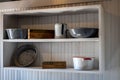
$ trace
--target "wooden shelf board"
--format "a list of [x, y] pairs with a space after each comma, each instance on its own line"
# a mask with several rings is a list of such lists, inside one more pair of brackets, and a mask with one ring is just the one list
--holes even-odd
[[27, 15], [36, 14], [43, 15], [48, 14], [46, 15], [51, 14], [57, 14], [61, 13], [59, 14], [64, 13], [68, 13], [72, 12], [70, 13], [75, 12], [87, 12], [85, 11], [89, 12], [93, 11], [91, 12], [98, 12], [98, 10], [102, 7], [99, 5], [90, 5], [86, 6], [82, 6], [70, 7], [68, 7], [56, 8], [44, 9], [40, 9], [32, 10], [18, 11], [14, 12], [16, 11], [12, 12], [12, 9], [11, 12], [7, 12], [3, 14], [12, 15]]
[[48, 72], [46, 71], [51, 72], [65, 72], [78, 73], [93, 73], [97, 74], [101, 72], [98, 70], [76, 70], [72, 68], [60, 69], [43, 69], [40, 67], [4, 67], [4, 69], [18, 70], [28, 70], [35, 71], [39, 71]]
[[73, 38], [75, 39], [71, 38], [72, 39], [68, 38], [70, 39], [4, 39], [3, 42], [74, 42], [87, 41], [99, 41], [99, 38]]

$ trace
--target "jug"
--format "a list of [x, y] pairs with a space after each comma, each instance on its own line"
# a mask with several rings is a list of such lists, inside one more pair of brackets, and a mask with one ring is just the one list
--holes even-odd
[[67, 24], [60, 23], [56, 23], [55, 26], [55, 38], [66, 38], [67, 36], [67, 31], [66, 33], [67, 29]]

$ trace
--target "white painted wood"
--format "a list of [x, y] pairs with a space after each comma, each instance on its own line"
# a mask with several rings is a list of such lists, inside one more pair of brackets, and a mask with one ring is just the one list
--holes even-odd
[[48, 14], [46, 15], [57, 13], [68, 13], [72, 12], [70, 13], [75, 12], [79, 12], [77, 11], [83, 12], [87, 12], [85, 11], [90, 12], [94, 12], [98, 11], [98, 10], [100, 7], [100, 5], [89, 5], [85, 6], [81, 6], [71, 7], [57, 8], [43, 9], [31, 10], [17, 11], [11, 12], [13, 11], [9, 12], [9, 10], [7, 13], [7, 11], [3, 14], [6, 14], [11, 15], [9, 14], [13, 15], [14, 14], [19, 15], [23, 15], [36, 14], [34, 13], [41, 15]]
[[[3, 44], [2, 39], [3, 41], [3, 33], [4, 32], [0, 31], [0, 68], [4, 67], [3, 66]], [[0, 23], [1, 21], [0, 27], [1, 25], [0, 30], [3, 30], [3, 14], [1, 12], [0, 17]]]
[[97, 38], [73, 38], [75, 39], [71, 38], [66, 38], [68, 39], [4, 39], [3, 42], [92, 42], [96, 41], [95, 42], [100, 40]]
[[105, 25], [104, 18], [105, 20], [104, 16], [105, 18], [104, 11], [103, 7], [102, 6], [99, 10], [99, 16], [98, 14], [99, 18], [99, 21], [98, 19], [99, 23], [99, 36], [100, 40], [99, 45], [101, 45], [101, 47], [99, 47], [99, 54], [100, 52], [99, 57], [100, 61], [99, 59], [99, 63], [100, 69], [99, 67], [100, 71], [105, 71], [105, 45], [106, 47], [105, 42]]
[[[52, 80], [57, 80], [55, 79], [59, 80], [63, 79], [61, 80], [69, 80], [67, 79], [72, 80], [78, 80], [82, 79], [89, 80], [94, 80], [99, 79], [97, 78], [101, 75], [94, 73], [88, 73], [90, 74], [86, 73], [88, 74], [84, 73], [75, 73], [65, 72], [61, 72], [57, 73], [59, 72], [55, 72], [45, 71], [41, 72], [38, 70], [39, 71], [35, 70], [35, 71], [27, 69], [20, 69], [22, 70], [16, 69], [18, 70], [6, 68], [5, 67], [4, 72], [9, 72], [5, 74], [9, 74], [5, 76], [7, 77], [3, 77], [6, 78], [3, 80], [17, 80], [15, 79], [20, 80], [35, 80], [33, 79], [38, 80], [47, 80], [51, 79]], [[10, 75], [12, 76], [9, 75], [13, 72], [16, 74], [14, 75]], [[15, 77], [15, 75], [18, 75], [20, 76]], [[101, 79], [103, 78], [98, 78]], [[86, 77], [87, 76], [89, 77]]]
[[[16, 19], [20, 20], [18, 22], [19, 27], [23, 28], [27, 28], [28, 30], [28, 28], [33, 29], [46, 29], [50, 30], [48, 29], [52, 30], [50, 29], [54, 30], [54, 27], [56, 23], [65, 23], [67, 24], [67, 28], [70, 28], [68, 29], [73, 28], [88, 27], [88, 28], [90, 27], [94, 28], [98, 28], [98, 14], [97, 12], [93, 13], [95, 12], [91, 13], [86, 13], [78, 14], [80, 13], [68, 14], [63, 15], [59, 14], [57, 15], [41, 16], [37, 16], [33, 15], [29, 16], [18, 16], [20, 17]], [[85, 21], [84, 19], [85, 17]]]
[[84, 70], [79, 71], [81, 70], [76, 70], [72, 68], [60, 69], [43, 69], [40, 67], [26, 67], [28, 68], [24, 67], [4, 67], [4, 69], [11, 70], [22, 70], [27, 71], [25, 70], [33, 71], [46, 72], [61, 72], [65, 73], [63, 72], [68, 73], [83, 73], [94, 74], [98, 74], [101, 73], [97, 70], [88, 70], [84, 71]]
[[[4, 74], [6, 74], [6, 76], [5, 75], [3, 76], [2, 80], [20, 80], [18, 75], [20, 74], [20, 72], [18, 72], [18, 70], [9, 70], [9, 69], [4, 70]], [[10, 74], [11, 74], [11, 75]], [[10, 76], [9, 76], [10, 75]], [[18, 76], [18, 77], [17, 77]], [[4, 78], [4, 79], [3, 79]]]

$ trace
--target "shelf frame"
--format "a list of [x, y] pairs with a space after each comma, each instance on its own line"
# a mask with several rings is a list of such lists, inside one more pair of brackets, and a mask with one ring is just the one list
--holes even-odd
[[[99, 22], [100, 35], [99, 38], [89, 38], [73, 39], [2, 39], [2, 46], [4, 42], [74, 42], [89, 41], [95, 41], [99, 42], [100, 46], [99, 52], [100, 50], [99, 57], [99, 62], [100, 62], [99, 66], [99, 70], [92, 71], [88, 72], [90, 71], [82, 71], [78, 72], [74, 71], [72, 72], [79, 73], [97, 73], [102, 72], [100, 71], [104, 69], [104, 65], [102, 66], [104, 59], [103, 57], [104, 51], [100, 51], [104, 49], [102, 48], [100, 48], [104, 45], [103, 42], [105, 40], [101, 39], [104, 37], [100, 36], [104, 34], [102, 32], [103, 28], [103, 21], [102, 23], [103, 18], [101, 18], [102, 13], [103, 14], [101, 10], [102, 8], [102, 6], [100, 5], [91, 5], [87, 6], [83, 6], [69, 7], [58, 8], [44, 9], [31, 10], [17, 11], [11, 11], [9, 10], [5, 12], [3, 12], [3, 15], [29, 15], [37, 13], [38, 14], [42, 15], [55, 14], [62, 14], [66, 13], [73, 12], [73, 13], [78, 11], [79, 12], [86, 11], [84, 12], [89, 11], [93, 10], [91, 11], [96, 12], [96, 11], [98, 12]], [[23, 68], [7, 67], [3, 66], [3, 60], [1, 60], [2, 66], [5, 69], [26, 69], [28, 68]], [[72, 70], [73, 69], [69, 69], [65, 71], [66, 72], [71, 72]], [[3, 53], [3, 47], [1, 52]], [[30, 70], [31, 70], [35, 68], [30, 68]], [[59, 72], [61, 70], [55, 70]], [[43, 69], [39, 69], [41, 71], [43, 70], [44, 71]], [[64, 71], [63, 69], [62, 71], [63, 73]], [[37, 69], [35, 69], [35, 70], [39, 70]], [[52, 71], [51, 69], [50, 71]], [[3, 33], [2, 34], [3, 36]], [[3, 54], [2, 55], [3, 57]]]

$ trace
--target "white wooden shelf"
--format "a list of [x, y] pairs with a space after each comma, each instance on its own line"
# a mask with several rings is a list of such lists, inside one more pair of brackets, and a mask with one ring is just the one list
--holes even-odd
[[4, 39], [3, 42], [74, 42], [87, 41], [99, 41], [99, 38], [73, 38], [75, 39], [71, 38], [67, 38], [69, 39]]
[[34, 14], [44, 15], [57, 14], [61, 13], [59, 14], [66, 13], [79, 12], [95, 12], [99, 10], [101, 6], [99, 5], [90, 5], [86, 6], [81, 6], [71, 7], [57, 8], [43, 9], [32, 10], [18, 11], [16, 12], [15, 10], [13, 13], [11, 9], [10, 11], [12, 12], [6, 12], [5, 14], [10, 15], [14, 15], [12, 14], [17, 15], [30, 15], [32, 14], [36, 15]]
[[[2, 35], [1, 40], [2, 44], [1, 57], [2, 55], [2, 63], [1, 67], [3, 68], [4, 74], [6, 74], [11, 77], [11, 75], [15, 74], [19, 76], [19, 74], [23, 76], [20, 77], [26, 76], [28, 77], [25, 78], [29, 80], [29, 76], [33, 77], [35, 80], [34, 76], [36, 73], [40, 73], [40, 76], [45, 76], [49, 74], [52, 75], [56, 74], [57, 77], [55, 79], [62, 74], [67, 73], [68, 77], [72, 76], [70, 74], [75, 75], [79, 75], [85, 77], [87, 73], [88, 74], [100, 74], [103, 72], [104, 64], [104, 60], [103, 56], [104, 52], [104, 41], [103, 43], [104, 37], [104, 24], [102, 6], [100, 5], [90, 5], [86, 6], [82, 6], [68, 7], [55, 8], [37, 9], [13, 11], [9, 11], [3, 12], [3, 19], [6, 19], [2, 22], [4, 23], [2, 30], [1, 30], [4, 35], [4, 29], [11, 28], [16, 28], [31, 29], [35, 28], [36, 29], [48, 29], [53, 30], [54, 28], [55, 23], [66, 23], [70, 29], [72, 28], [83, 27], [94, 28], [98, 28], [99, 30], [98, 37], [94, 38], [70, 38], [54, 39], [56, 38], [50, 39], [8, 39], [2, 38], [2, 37], [6, 37]], [[55, 61], [65, 60], [67, 63], [68, 68], [64, 69], [42, 69], [41, 66], [27, 67], [20, 67], [10, 66], [11, 58], [16, 48], [20, 47], [22, 45], [26, 44], [30, 44], [32, 43], [37, 49], [38, 55], [36, 61], [33, 65], [37, 65], [42, 64], [43, 61], [51, 61], [49, 60]], [[76, 70], [72, 67], [70, 66], [73, 66], [72, 57], [74, 56], [78, 56], [95, 57], [96, 60], [94, 64], [96, 69], [90, 70]], [[76, 77], [77, 76], [73, 76], [72, 77]], [[44, 80], [42, 79], [38, 78], [41, 80]]]
[[50, 72], [63, 72], [67, 73], [65, 72], [76, 73], [89, 73], [94, 74], [92, 73], [97, 74], [101, 73], [100, 72], [99, 70], [76, 70], [72, 68], [60, 69], [43, 69], [40, 67], [4, 67], [4, 69], [8, 69], [17, 70], [26, 70], [37, 71]]

